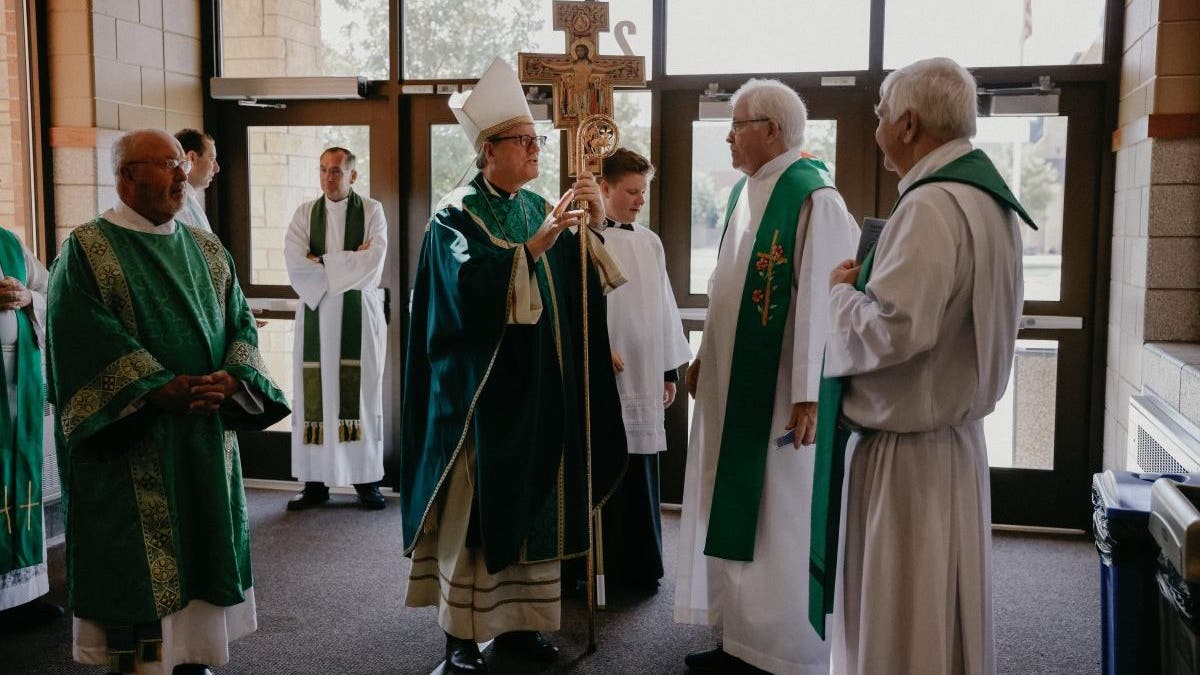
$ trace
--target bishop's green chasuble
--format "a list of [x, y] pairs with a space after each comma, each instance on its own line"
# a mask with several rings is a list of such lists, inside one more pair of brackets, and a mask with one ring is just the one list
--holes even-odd
[[[842, 402], [846, 377], [822, 377], [820, 385], [813, 492], [811, 515], [809, 609], [810, 622], [821, 637], [825, 637], [827, 615], [832, 612], [833, 607], [840, 526], [840, 509], [845, 469], [845, 453], [852, 430], [841, 420]], [[932, 174], [916, 181], [901, 194], [892, 209], [893, 214], [906, 195], [918, 186], [936, 182], [954, 182], [973, 186], [990, 195], [1004, 207], [1015, 211], [1024, 222], [1036, 229], [1032, 219], [1011, 192], [991, 161], [982, 150], [975, 149], [949, 163]], [[877, 251], [873, 246], [865, 257], [854, 286], [857, 291], [864, 292], [869, 279]]]
[[[197, 599], [219, 606], [239, 605], [252, 584], [247, 519], [236, 431], [266, 428], [289, 413], [285, 397], [267, 373], [258, 348], [256, 324], [236, 279], [232, 261], [215, 235], [177, 223], [175, 233], [165, 235], [132, 231], [99, 218], [74, 230], [50, 272], [47, 361], [57, 415], [58, 458], [64, 491], [68, 600], [76, 616], [105, 625], [112, 653], [130, 659], [135, 645], [144, 660], [153, 660], [159, 620]], [[261, 413], [250, 413], [235, 401], [228, 401], [212, 416], [171, 414], [146, 401], [146, 396], [180, 374], [203, 375], [222, 369], [234, 376], [261, 403]]]
[[[741, 561], [752, 561], [768, 449], [771, 437], [771, 421], [784, 331], [790, 305], [795, 261], [788, 259], [795, 252], [797, 223], [804, 204], [814, 190], [835, 186], [824, 162], [806, 156], [787, 167], [775, 185], [760, 220], [744, 284], [742, 301], [738, 313], [726, 408], [704, 552], [708, 556]], [[731, 191], [726, 214], [726, 230], [747, 179], [743, 177]]]
[[[15, 372], [7, 372], [0, 359], [0, 500], [0, 514], [4, 515], [0, 528], [0, 578], [13, 571], [31, 568], [44, 562], [42, 507], [42, 422], [44, 394], [40, 346], [35, 343], [31, 322], [25, 311], [14, 311], [17, 327]], [[0, 268], [4, 276], [11, 276], [28, 285], [28, 272], [21, 243], [10, 231], [0, 228]], [[10, 398], [7, 383], [15, 383], [15, 399]]]
[[[586, 554], [588, 544], [587, 480], [591, 479], [595, 506], [601, 505], [617, 484], [626, 461], [626, 442], [609, 350], [604, 299], [594, 265], [588, 283], [592, 434], [591, 474], [585, 452], [582, 420], [584, 396], [582, 381], [579, 244], [576, 234], [564, 231], [555, 245], [535, 262], [521, 244], [538, 229], [549, 209], [543, 197], [522, 189], [513, 196], [494, 194], [480, 175], [445, 199], [425, 232], [415, 283], [406, 361], [399, 484], [405, 551], [410, 554], [450, 470], [468, 436], [476, 447], [477, 464], [467, 546], [482, 548], [487, 569], [493, 573], [513, 563], [560, 559]], [[523, 270], [527, 281], [531, 264], [543, 310], [535, 322], [524, 324], [509, 322]]]

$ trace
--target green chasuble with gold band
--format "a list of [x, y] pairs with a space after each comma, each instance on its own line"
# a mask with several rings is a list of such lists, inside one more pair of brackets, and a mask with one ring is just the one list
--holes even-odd
[[[778, 179], [767, 202], [756, 233], [753, 252], [747, 271], [737, 321], [726, 408], [704, 552], [708, 556], [740, 561], [752, 561], [768, 451], [771, 441], [771, 423], [783, 336], [791, 302], [794, 262], [789, 257], [795, 252], [797, 223], [804, 205], [814, 190], [835, 187], [825, 163], [807, 156], [792, 163]], [[747, 178], [743, 177], [730, 193], [725, 222], [726, 231]]]
[[[823, 639], [826, 632], [826, 617], [833, 609], [840, 526], [841, 507], [846, 450], [852, 430], [842, 418], [842, 401], [846, 377], [822, 377], [819, 393], [814, 479], [811, 514], [809, 608], [810, 623]], [[919, 186], [936, 182], [953, 182], [972, 186], [990, 195], [1003, 207], [1013, 211], [1032, 228], [1037, 229], [1032, 219], [1011, 192], [992, 162], [982, 150], [975, 149], [952, 161], [930, 175], [916, 181], [901, 194], [892, 209], [893, 214], [906, 195]], [[864, 257], [854, 288], [863, 293], [870, 278], [876, 252], [873, 246]]]
[[[43, 449], [42, 424], [44, 393], [40, 346], [36, 344], [32, 325], [25, 311], [18, 310], [13, 313], [17, 327], [15, 372], [8, 372], [0, 359], [0, 500], [0, 514], [4, 515], [0, 528], [0, 579], [10, 572], [34, 567], [44, 562], [43, 523], [41, 502]], [[29, 281], [22, 244], [10, 231], [0, 228], [0, 269], [3, 275], [13, 277], [26, 286]], [[9, 397], [9, 383], [15, 383], [15, 400]]]
[[[562, 559], [585, 554], [588, 548], [588, 463], [584, 445], [581, 340], [579, 241], [575, 233], [564, 231], [551, 249], [534, 262], [521, 244], [538, 229], [549, 209], [544, 198], [522, 189], [511, 198], [494, 192], [478, 174], [472, 182], [449, 195], [429, 223], [421, 250], [413, 296], [404, 388], [399, 486], [405, 551], [410, 555], [464, 442], [475, 444], [477, 463], [467, 546], [481, 547], [487, 569], [493, 573], [513, 563]], [[595, 507], [601, 505], [615, 487], [626, 465], [626, 442], [608, 342], [603, 286], [620, 285], [604, 264], [591, 264], [588, 289], [592, 448], [591, 477]], [[597, 236], [591, 232], [592, 260], [608, 260]], [[540, 316], [528, 309], [539, 298]]]
[[[226, 608], [240, 603], [252, 583], [247, 518], [236, 431], [262, 429], [289, 414], [286, 398], [267, 372], [258, 348], [256, 324], [235, 276], [231, 259], [215, 235], [177, 223], [171, 235], [133, 231], [99, 218], [73, 231], [50, 273], [47, 362], [57, 416], [58, 458], [64, 492], [68, 600], [76, 616], [105, 625], [111, 650], [120, 641], [152, 642], [160, 619], [199, 599]], [[215, 415], [169, 414], [145, 398], [178, 375], [204, 375], [223, 369], [240, 381], [250, 404], [227, 400]]]
[[[361, 415], [361, 400], [362, 294], [360, 290], [351, 289], [344, 292], [341, 313], [340, 357], [338, 370], [339, 394], [338, 437], [339, 443], [362, 440]], [[324, 441], [322, 384], [321, 379], [319, 310], [306, 307], [304, 315], [303, 360], [304, 414], [303, 443], [322, 445]], [[350, 189], [348, 200], [342, 251], [356, 251], [364, 240], [364, 208], [362, 198]], [[310, 214], [309, 253], [321, 258], [326, 252], [326, 199], [317, 199]]]

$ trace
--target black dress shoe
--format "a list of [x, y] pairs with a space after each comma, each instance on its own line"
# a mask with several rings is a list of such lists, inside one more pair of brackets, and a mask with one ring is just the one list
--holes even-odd
[[474, 640], [457, 638], [447, 633], [446, 638], [445, 656], [446, 672], [457, 673], [487, 673], [487, 666]]
[[200, 664], [179, 664], [173, 670], [173, 675], [215, 675], [206, 665]]
[[64, 615], [64, 610], [59, 606], [39, 598], [0, 612], [0, 628], [7, 630], [20, 630], [38, 627], [51, 623]]
[[699, 673], [719, 673], [723, 675], [743, 674], [748, 675], [761, 673], [765, 672], [725, 652], [722, 648], [718, 647], [711, 650], [690, 654], [685, 657], [684, 661], [689, 671]]
[[386, 501], [376, 483], [369, 484], [355, 485], [361, 505], [368, 510], [383, 510], [386, 506]]
[[497, 648], [515, 653], [532, 660], [547, 662], [555, 661], [560, 651], [540, 633], [536, 631], [512, 631], [496, 636], [495, 643]]
[[303, 491], [288, 501], [286, 509], [289, 511], [298, 511], [307, 509], [324, 503], [329, 500], [329, 491], [327, 486], [320, 482], [306, 482]]

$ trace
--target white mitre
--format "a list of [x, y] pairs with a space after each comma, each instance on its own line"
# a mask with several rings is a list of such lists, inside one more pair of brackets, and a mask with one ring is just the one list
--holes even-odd
[[496, 58], [472, 90], [453, 94], [448, 105], [477, 152], [487, 139], [522, 124], [533, 124], [533, 119], [523, 89], [515, 72], [509, 64], [500, 58]]

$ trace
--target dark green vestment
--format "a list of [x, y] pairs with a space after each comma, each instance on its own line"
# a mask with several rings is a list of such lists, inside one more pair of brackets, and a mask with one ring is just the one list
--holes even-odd
[[[431, 220], [424, 237], [414, 288], [404, 387], [400, 484], [405, 552], [409, 554], [464, 443], [473, 442], [478, 460], [467, 546], [481, 546], [488, 571], [494, 573], [515, 562], [532, 562], [575, 557], [588, 549], [587, 459], [584, 446], [580, 298], [579, 239], [565, 231], [553, 247], [533, 264], [543, 309], [536, 322], [526, 325], [507, 323], [521, 261], [531, 262], [522, 244], [536, 231], [548, 210], [544, 198], [522, 189], [511, 199], [490, 192], [479, 175], [468, 185], [453, 192]], [[615, 487], [627, 461], [626, 443], [608, 342], [604, 297], [593, 266], [588, 289], [592, 440], [591, 476], [595, 506], [600, 506]]]
[[[235, 276], [231, 259], [215, 235], [177, 223], [175, 233], [164, 235], [128, 230], [99, 218], [74, 230], [50, 272], [47, 362], [57, 417], [58, 458], [64, 491], [68, 600], [76, 616], [108, 626], [109, 642], [131, 627], [151, 625], [197, 599], [219, 606], [239, 605], [252, 584], [247, 519], [236, 431], [265, 428], [289, 413], [284, 396], [268, 375], [258, 349], [255, 322]], [[145, 396], [180, 374], [201, 375], [225, 369], [258, 396], [264, 411], [254, 415], [230, 400], [212, 417], [168, 413], [146, 401]]]

